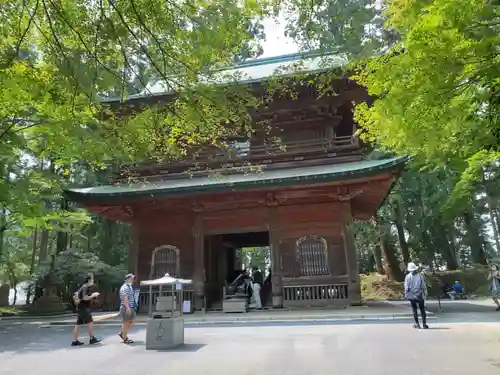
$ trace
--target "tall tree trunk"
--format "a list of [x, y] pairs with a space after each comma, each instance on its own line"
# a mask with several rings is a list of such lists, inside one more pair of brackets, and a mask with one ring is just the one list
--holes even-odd
[[465, 225], [467, 232], [466, 239], [471, 251], [471, 256], [474, 263], [483, 265], [487, 265], [487, 260], [485, 252], [483, 246], [483, 241], [479, 232], [479, 227], [477, 221], [474, 217], [474, 214], [470, 211], [466, 211], [463, 215]]
[[[35, 272], [35, 265], [37, 249], [38, 235], [38, 228], [35, 228], [33, 235], [32, 251], [30, 267], [29, 272], [30, 277], [34, 277], [33, 276]], [[26, 305], [30, 305], [31, 296], [33, 292], [33, 289], [30, 284], [30, 286], [27, 290], [26, 301]]]
[[101, 222], [103, 225], [103, 232], [104, 236], [101, 240], [101, 244], [99, 253], [99, 257], [106, 263], [111, 265], [112, 264], [118, 264], [113, 261], [113, 245], [116, 240], [116, 222], [111, 220], [105, 219]]
[[390, 280], [401, 281], [403, 280], [404, 276], [399, 264], [395, 251], [395, 248], [387, 234], [383, 234], [379, 240], [379, 245], [383, 256], [385, 272], [387, 276]]
[[[2, 258], [4, 247], [5, 232], [6, 232], [8, 224], [7, 216], [9, 212], [5, 206], [5, 202], [0, 202], [0, 259]], [[0, 170], [0, 177], [4, 180], [6, 185], [8, 185], [10, 181], [10, 166], [3, 166]]]
[[403, 216], [401, 210], [401, 206], [399, 200], [394, 203], [395, 223], [398, 235], [398, 238], [403, 258], [404, 264], [407, 265], [410, 261], [410, 257], [409, 248], [406, 240], [404, 228], [403, 223]]
[[486, 189], [487, 204], [490, 221], [490, 222], [493, 232], [496, 248], [496, 253], [500, 252], [500, 245], [499, 230], [497, 225], [497, 221], [495, 217], [494, 210], [494, 206], [493, 200], [491, 196]]
[[43, 229], [41, 233], [40, 240], [40, 249], [39, 253], [38, 266], [42, 263], [48, 260], [49, 250], [48, 252], [49, 236], [49, 232], [47, 229]]
[[[57, 233], [56, 246], [56, 254], [58, 254], [66, 250], [68, 245], [68, 232], [60, 231]], [[67, 210], [68, 208], [68, 202], [64, 197], [61, 201], [60, 206], [61, 210]]]
[[16, 285], [14, 288], [14, 294], [13, 299], [12, 306], [15, 306], [17, 301], [17, 296], [18, 292], [17, 287]]
[[375, 262], [375, 264], [376, 272], [383, 275], [385, 274], [385, 271], [384, 266], [382, 260], [382, 252], [380, 244], [376, 244], [373, 248], [372, 250], [373, 254], [373, 258]]
[[446, 263], [447, 270], [454, 270], [458, 269], [459, 263], [458, 265], [457, 254], [455, 247], [455, 245], [451, 236], [446, 235], [443, 239], [443, 245], [442, 252], [441, 252]]
[[460, 267], [462, 263], [462, 258], [459, 244], [457, 239], [456, 236], [457, 229], [456, 228], [456, 220], [453, 220], [451, 226], [449, 234], [450, 240], [450, 245], [454, 252], [454, 256], [458, 267]]
[[[38, 267], [40, 267], [40, 264], [48, 260], [49, 252], [49, 232], [47, 229], [43, 229], [41, 233], [40, 243], [40, 247], [38, 263]], [[44, 203], [45, 210], [49, 212], [52, 208], [52, 203], [47, 199]], [[53, 162], [49, 162], [49, 172], [53, 175], [55, 172], [55, 165]], [[44, 160], [42, 160], [40, 166], [40, 170], [43, 171], [45, 166], [44, 164]]]

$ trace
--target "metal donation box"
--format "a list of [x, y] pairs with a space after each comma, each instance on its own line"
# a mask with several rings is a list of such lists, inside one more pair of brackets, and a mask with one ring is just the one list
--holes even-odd
[[[158, 279], [142, 281], [140, 286], [149, 286], [149, 317], [147, 322], [146, 341], [146, 349], [170, 349], [184, 344], [183, 291], [183, 286], [191, 283], [191, 280], [173, 278], [167, 274], [163, 277]], [[155, 301], [156, 305], [155, 311], [153, 311], [153, 286], [158, 287], [158, 294]]]

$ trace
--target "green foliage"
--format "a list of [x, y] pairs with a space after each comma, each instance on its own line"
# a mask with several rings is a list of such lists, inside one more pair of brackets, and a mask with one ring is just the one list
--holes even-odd
[[431, 167], [444, 167], [461, 173], [461, 182], [456, 188], [454, 199], [459, 199], [465, 193], [470, 193], [470, 184], [478, 178], [481, 168], [499, 158], [499, 71], [500, 63], [498, 47], [500, 41], [498, 25], [500, 13], [497, 5], [490, 2], [457, 0], [413, 1], [394, 0], [388, 4], [388, 27], [393, 28], [401, 34], [402, 41], [382, 56], [363, 61], [356, 78], [362, 84], [368, 87], [370, 94], [378, 98], [370, 108], [365, 104], [357, 107], [356, 118], [366, 131], [362, 135], [366, 141], [375, 141], [385, 149], [401, 154], [409, 154]]
[[122, 281], [126, 271], [123, 267], [111, 266], [103, 262], [94, 254], [73, 248], [62, 252], [54, 257], [50, 262], [41, 265], [39, 277], [43, 278], [48, 275], [52, 276], [52, 281], [61, 282], [65, 282], [72, 281], [77, 283], [82, 281], [84, 277], [90, 273], [95, 274], [97, 278], [101, 281], [109, 283], [116, 283]]
[[[187, 149], [201, 143], [215, 143], [226, 136], [248, 128], [248, 109], [255, 107], [257, 100], [243, 87], [216, 87], [211, 83], [215, 78], [214, 70], [262, 53], [258, 41], [264, 37], [260, 21], [267, 11], [267, 2], [197, 1], [179, 2], [151, 0], [116, 1], [110, 2], [29, 0], [21, 3], [7, 0], [0, 11], [3, 20], [0, 27], [0, 256], [8, 260], [8, 274], [21, 278], [31, 277], [40, 262], [39, 274], [50, 273], [58, 282], [66, 283], [91, 269], [103, 271], [106, 279], [113, 279], [113, 269], [122, 274], [129, 245], [129, 234], [127, 225], [97, 220], [61, 199], [61, 191], [70, 184], [105, 182], [103, 170], [111, 163], [136, 161], [150, 158], [163, 159], [184, 155]], [[101, 99], [115, 97], [126, 99], [130, 94], [145, 93], [160, 80], [170, 95], [169, 102], [144, 108], [128, 105], [118, 114], [115, 107], [105, 104]], [[69, 245], [85, 251], [65, 250]]]
[[[89, 222], [89, 218], [79, 212], [53, 209], [52, 202], [67, 184], [76, 182], [73, 173], [74, 166], [84, 160], [89, 169], [100, 169], [110, 160], [135, 161], [150, 158], [165, 158], [186, 154], [186, 148], [198, 143], [213, 143], [222, 136], [233, 133], [248, 124], [248, 109], [255, 106], [255, 98], [242, 88], [215, 88], [210, 82], [214, 76], [213, 67], [218, 68], [260, 53], [259, 38], [263, 37], [260, 20], [267, 12], [265, 2], [236, 3], [225, 0], [216, 2], [192, 1], [185, 3], [143, 0], [109, 2], [33, 1], [21, 3], [6, 1], [1, 12], [4, 21], [0, 27], [0, 169], [0, 204], [9, 217], [1, 222], [1, 231], [8, 228], [27, 229], [38, 227], [58, 230]], [[124, 99], [131, 93], [148, 92], [150, 85], [161, 80], [172, 98], [168, 103], [152, 106], [147, 110], [130, 106], [127, 113], [116, 117], [115, 109], [103, 104], [101, 98], [118, 96]], [[237, 123], [238, 129], [230, 128]]]
[[[3, 244], [2, 254], [0, 256], [0, 282], [3, 281], [7, 282], [12, 287], [16, 287], [19, 283], [30, 279], [29, 271], [29, 267], [31, 259], [31, 240], [30, 236], [22, 236], [18, 234], [16, 235], [7, 235]], [[11, 234], [8, 231], [7, 234]]]
[[381, 51], [382, 47], [392, 44], [395, 37], [391, 31], [383, 28], [384, 19], [380, 2], [372, 0], [345, 0], [335, 1], [317, 0], [313, 1], [299, 0], [279, 1], [280, 7], [286, 21], [286, 34], [297, 42], [302, 49], [309, 50], [318, 49], [332, 51], [338, 54], [344, 54], [352, 58], [356, 58], [370, 56]]
[[267, 245], [266, 247], [257, 247], [243, 248], [241, 249], [243, 257], [242, 259], [246, 262], [249, 267], [258, 267], [261, 272], [265, 275], [270, 264], [270, 249]]

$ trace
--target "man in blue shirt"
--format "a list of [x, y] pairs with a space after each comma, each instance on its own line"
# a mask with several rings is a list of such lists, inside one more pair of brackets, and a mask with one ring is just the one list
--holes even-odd
[[463, 287], [459, 281], [455, 281], [454, 285], [453, 286], [453, 290], [457, 293], [462, 293], [464, 292], [464, 288]]
[[455, 300], [457, 294], [463, 294], [464, 292], [464, 288], [460, 282], [456, 280], [452, 287], [447, 293], [451, 300]]
[[122, 327], [121, 332], [118, 334], [125, 344], [131, 344], [134, 342], [128, 338], [127, 334], [131, 327], [136, 317], [136, 313], [137, 303], [135, 300], [135, 292], [133, 286], [135, 279], [135, 274], [130, 273], [125, 276], [125, 282], [120, 289], [119, 293], [120, 297], [120, 315], [122, 319]]

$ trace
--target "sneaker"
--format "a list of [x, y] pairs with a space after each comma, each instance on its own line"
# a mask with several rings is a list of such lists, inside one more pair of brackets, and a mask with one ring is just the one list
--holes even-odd
[[429, 329], [429, 327], [425, 322], [423, 325], [424, 330], [425, 329]]
[[496, 311], [500, 311], [500, 307], [499, 305], [496, 309]]
[[420, 329], [421, 328], [419, 324], [415, 324], [414, 323], [413, 328], [418, 329]]
[[84, 345], [84, 343], [78, 340], [74, 341], [71, 343], [71, 346], [79, 346]]
[[95, 344], [101, 342], [101, 340], [95, 337], [92, 337], [91, 339], [90, 337], [89, 344]]

